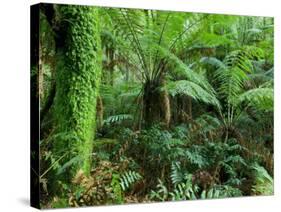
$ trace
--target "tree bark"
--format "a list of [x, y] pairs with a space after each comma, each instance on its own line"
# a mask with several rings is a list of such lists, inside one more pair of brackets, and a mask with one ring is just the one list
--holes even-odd
[[159, 81], [147, 81], [144, 86], [143, 103], [143, 116], [145, 124], [146, 127], [150, 127], [154, 124], [162, 123], [163, 124], [168, 128], [170, 124], [171, 115], [170, 106], [170, 102], [168, 92], [165, 90], [163, 90], [165, 85], [165, 80], [161, 78]]
[[58, 158], [67, 151], [67, 157], [62, 161], [66, 162], [76, 157], [78, 162], [73, 164], [68, 171], [70, 176], [74, 176], [78, 169], [82, 169], [85, 174], [89, 175], [91, 166], [92, 146], [95, 134], [96, 122], [96, 105], [101, 75], [101, 59], [100, 34], [98, 10], [92, 7], [86, 6], [57, 5], [56, 11], [59, 19], [56, 25], [56, 93], [54, 105], [54, 111], [56, 122], [56, 138], [53, 143], [54, 153]]
[[102, 99], [100, 95], [98, 95], [97, 100], [97, 104], [96, 108], [97, 112], [96, 118], [97, 116], [97, 129], [101, 128], [103, 125], [103, 120], [104, 108]]

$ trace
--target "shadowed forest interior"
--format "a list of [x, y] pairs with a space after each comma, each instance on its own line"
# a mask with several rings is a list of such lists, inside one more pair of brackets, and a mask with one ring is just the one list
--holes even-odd
[[274, 63], [273, 35], [274, 25], [273, 18], [148, 10], [69, 5], [40, 4], [39, 53], [39, 60], [37, 64], [32, 64], [31, 80], [37, 87], [37, 94], [40, 99], [40, 168], [39, 178], [40, 186], [40, 205], [44, 208], [54, 208], [99, 205], [218, 198], [263, 195], [273, 195], [273, 113], [274, 97], [273, 93]]

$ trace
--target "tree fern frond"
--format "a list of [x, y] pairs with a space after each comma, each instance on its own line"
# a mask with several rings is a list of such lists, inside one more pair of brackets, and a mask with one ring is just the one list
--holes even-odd
[[171, 70], [171, 72], [177, 72], [179, 73], [188, 80], [199, 85], [203, 88], [207, 90], [210, 92], [215, 93], [214, 89], [213, 88], [209, 83], [207, 79], [203, 76], [197, 73], [191, 69], [179, 58], [173, 53], [170, 51], [166, 49], [159, 46], [158, 48], [159, 48], [161, 52], [163, 57], [168, 59], [170, 63], [174, 65], [175, 66], [175, 70]]
[[222, 69], [223, 70], [227, 68], [227, 67], [223, 62], [218, 59], [214, 57], [205, 57], [201, 58], [200, 62], [204, 64], [209, 64], [214, 66], [219, 69]]
[[264, 110], [273, 111], [274, 99], [274, 97], [273, 88], [267, 88], [259, 87], [261, 88], [257, 88], [249, 90], [239, 96], [237, 100], [237, 104], [241, 104], [243, 102], [247, 103], [252, 107], [260, 110]]
[[216, 79], [219, 83], [218, 93], [221, 94], [222, 97], [226, 98], [229, 103], [233, 102], [234, 100], [242, 91], [244, 81], [248, 78], [247, 74], [242, 70], [240, 68], [234, 67], [235, 68], [227, 69], [220, 69], [216, 70], [214, 75]]
[[229, 45], [233, 44], [233, 41], [226, 36], [224, 35], [220, 35], [213, 33], [202, 33], [199, 37], [201, 45], [208, 47], [216, 47], [225, 45]]
[[222, 65], [218, 60], [213, 59], [206, 62], [210, 62], [219, 68], [215, 72], [215, 77], [219, 84], [219, 92], [222, 96], [226, 98], [229, 103], [234, 101], [237, 96], [242, 93], [243, 83], [249, 78], [247, 73], [253, 73], [253, 66], [251, 60], [258, 59], [263, 57], [263, 51], [259, 48], [251, 46], [252, 47], [246, 46], [240, 50], [236, 50], [227, 55], [224, 60]]
[[209, 92], [205, 90], [197, 84], [193, 82], [185, 80], [178, 80], [180, 81], [168, 82], [168, 83], [166, 87], [168, 91], [172, 96], [179, 95], [186, 95], [190, 96], [194, 99], [198, 101], [201, 101], [205, 103], [210, 104], [215, 106], [220, 107], [219, 102], [216, 97], [216, 96]]

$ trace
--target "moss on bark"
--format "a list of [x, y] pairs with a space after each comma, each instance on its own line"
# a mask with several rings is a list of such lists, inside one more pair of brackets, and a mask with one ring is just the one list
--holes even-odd
[[80, 167], [86, 175], [90, 173], [92, 147], [95, 131], [96, 104], [101, 75], [101, 62], [100, 31], [98, 15], [98, 10], [92, 7], [86, 6], [57, 5], [56, 11], [59, 29], [57, 35], [56, 46], [57, 44], [57, 53], [56, 88], [57, 90], [55, 100], [56, 130], [56, 138], [54, 141], [54, 152], [58, 157], [66, 153], [70, 153], [62, 161], [66, 162], [74, 158], [78, 159], [70, 166], [69, 172], [71, 177]]

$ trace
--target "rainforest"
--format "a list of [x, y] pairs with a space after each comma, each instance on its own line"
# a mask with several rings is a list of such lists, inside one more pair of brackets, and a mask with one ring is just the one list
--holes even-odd
[[267, 195], [273, 195], [273, 175], [274, 157], [273, 132], [274, 98], [273, 86], [274, 72], [274, 18], [149, 10], [70, 5], [40, 4], [39, 61], [31, 66], [31, 81], [37, 90], [36, 94], [40, 101], [40, 158], [39, 182], [40, 186], [40, 207], [45, 208], [55, 208], [135, 203], [141, 203]]

